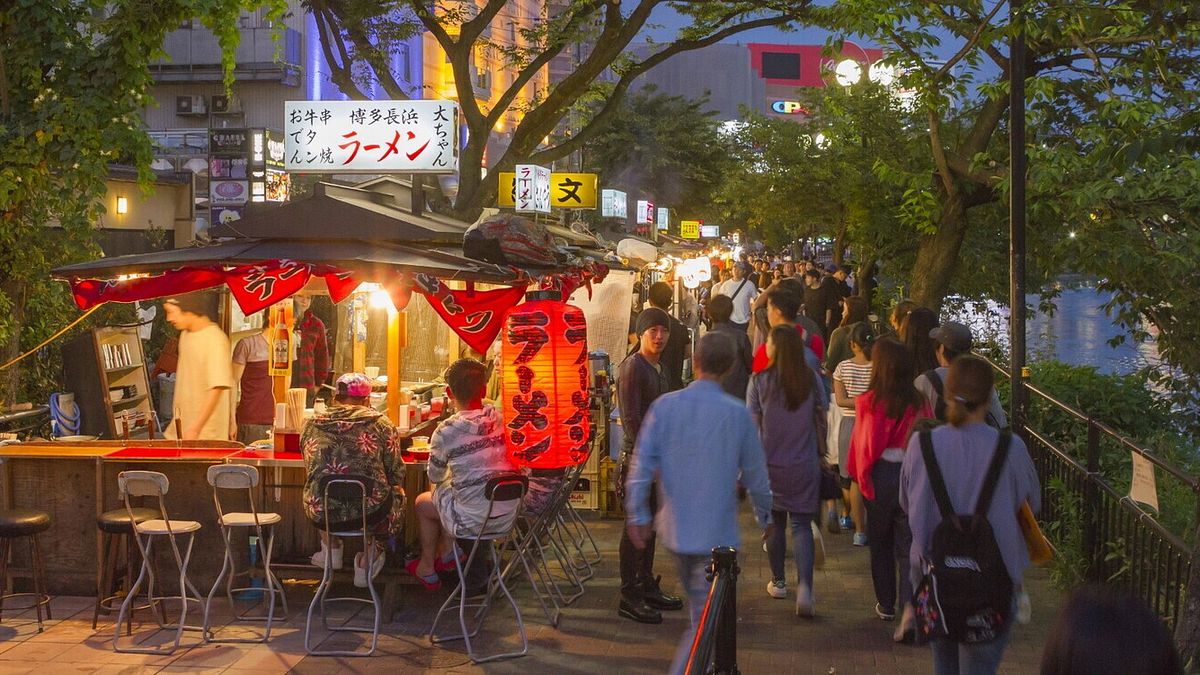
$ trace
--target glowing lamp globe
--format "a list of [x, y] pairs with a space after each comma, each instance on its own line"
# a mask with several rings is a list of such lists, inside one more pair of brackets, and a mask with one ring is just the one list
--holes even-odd
[[586, 322], [583, 311], [562, 301], [558, 291], [540, 291], [527, 294], [527, 301], [515, 307], [506, 315], [502, 332], [501, 359], [506, 449], [517, 466], [539, 469], [559, 469], [579, 464], [587, 460], [590, 425], [590, 397]]

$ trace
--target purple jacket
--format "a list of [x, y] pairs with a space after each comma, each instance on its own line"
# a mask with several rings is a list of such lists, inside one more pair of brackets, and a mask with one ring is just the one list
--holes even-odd
[[[814, 406], [824, 399], [824, 386], [820, 378], [815, 376], [813, 388], [808, 398], [793, 411], [787, 410], [784, 393], [778, 382], [774, 370], [770, 369], [751, 376], [747, 394], [747, 405], [759, 431], [765, 454], [775, 509], [795, 513], [817, 513], [819, 506], [820, 463], [818, 441], [814, 421]], [[819, 414], [824, 414], [823, 408], [819, 408]]]

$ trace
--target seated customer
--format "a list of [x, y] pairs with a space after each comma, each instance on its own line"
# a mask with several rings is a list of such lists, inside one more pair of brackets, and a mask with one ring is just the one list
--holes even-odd
[[[301, 436], [301, 444], [307, 475], [303, 490], [305, 514], [320, 528], [328, 521], [330, 532], [359, 530], [362, 526], [361, 500], [357, 495], [347, 501], [328, 499], [329, 513], [324, 512], [325, 503], [320, 485], [321, 478], [331, 475], [359, 475], [374, 479], [374, 489], [367, 497], [367, 524], [375, 538], [372, 549], [377, 557], [373, 570], [376, 575], [384, 564], [383, 543], [403, 525], [405, 465], [400, 455], [402, 436], [383, 414], [368, 406], [372, 382], [362, 373], [348, 373], [337, 379], [334, 406], [306, 423]], [[342, 542], [321, 541], [321, 550], [312, 556], [312, 564], [323, 567], [326, 555], [332, 555], [332, 567], [339, 570], [342, 565]], [[361, 553], [355, 557], [355, 586], [365, 587], [367, 562]]]
[[[489, 510], [489, 502], [483, 491], [487, 481], [496, 476], [517, 471], [506, 452], [503, 434], [504, 424], [502, 414], [495, 407], [482, 403], [488, 375], [483, 364], [472, 359], [459, 359], [446, 370], [447, 394], [458, 412], [441, 423], [431, 438], [428, 472], [433, 489], [416, 497], [415, 508], [419, 519], [421, 552], [420, 557], [409, 562], [405, 568], [425, 586], [432, 589], [440, 586], [438, 572], [454, 569], [455, 539], [466, 539], [459, 547], [471, 546], [469, 539], [477, 536]], [[491, 518], [508, 515], [517, 504], [501, 502], [496, 504]], [[499, 518], [496, 523], [507, 525], [509, 519]], [[468, 589], [476, 588], [476, 584], [466, 583]]]

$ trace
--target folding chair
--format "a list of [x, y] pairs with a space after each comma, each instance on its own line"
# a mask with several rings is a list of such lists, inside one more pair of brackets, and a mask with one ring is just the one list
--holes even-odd
[[[489, 500], [488, 511], [472, 544], [465, 564], [456, 555], [454, 563], [461, 581], [439, 609], [430, 630], [430, 641], [435, 644], [463, 639], [472, 662], [481, 663], [527, 655], [528, 641], [520, 610], [506, 584], [497, 550], [497, 541], [511, 534], [521, 510], [521, 501], [528, 487], [528, 479], [520, 474], [504, 474], [490, 479], [485, 486], [484, 494]], [[522, 650], [481, 657], [476, 655], [471, 639], [478, 634], [497, 588], [504, 594], [514, 611], [522, 642]], [[467, 603], [466, 572], [474, 564], [482, 546], [486, 549], [491, 568], [488, 574], [487, 589], [479, 603]], [[456, 602], [459, 608], [460, 634], [439, 637], [436, 631], [441, 615]], [[493, 517], [497, 503], [516, 501], [516, 506], [509, 514]], [[476, 608], [474, 630], [467, 630], [466, 607]]]
[[[204, 603], [204, 599], [187, 577], [187, 570], [192, 552], [196, 532], [202, 528], [197, 521], [170, 519], [164, 498], [169, 489], [169, 480], [163, 473], [149, 471], [123, 471], [118, 476], [118, 487], [130, 519], [134, 523], [134, 534], [142, 559], [141, 571], [122, 604], [115, 624], [113, 647], [115, 652], [166, 655], [173, 653], [179, 647], [184, 630], [204, 631], [204, 627], [185, 625], [189, 602]], [[142, 584], [148, 578], [148, 595], [150, 605], [169, 599], [178, 599], [181, 605], [174, 643], [168, 648], [121, 647], [119, 642], [122, 624]], [[155, 574], [152, 553], [155, 537], [165, 537], [170, 545], [179, 570], [179, 596], [154, 596]], [[158, 500], [160, 518], [136, 522], [135, 512], [129, 497], [152, 497]], [[188, 538], [186, 552], [181, 554], [176, 537], [187, 534]], [[167, 627], [160, 621], [160, 627]]]
[[[281, 582], [274, 576], [271, 566], [274, 532], [274, 526], [282, 520], [278, 513], [258, 513], [254, 497], [254, 489], [259, 483], [259, 472], [255, 467], [241, 464], [213, 465], [207, 471], [208, 482], [213, 488], [213, 497], [225, 546], [224, 564], [207, 597], [204, 614], [204, 635], [209, 642], [262, 643], [268, 642], [275, 619], [275, 607], [277, 598], [282, 602], [284, 616], [280, 620], [286, 620], [287, 609], [286, 598]], [[266, 588], [250, 587], [233, 588], [233, 579], [240, 576], [250, 576], [252, 569], [237, 571], [233, 553], [232, 538], [234, 530], [240, 528], [254, 528], [257, 536], [256, 543], [262, 553], [262, 557]], [[214, 638], [210, 626], [210, 612], [213, 599], [222, 583], [225, 579], [225, 591], [235, 621], [266, 621], [262, 637], [252, 638]], [[269, 604], [266, 615], [251, 616], [245, 613], [238, 613], [234, 599], [234, 593], [268, 594]], [[246, 491], [250, 512], [225, 512], [220, 495], [222, 491]]]
[[[376, 651], [381, 622], [381, 602], [374, 584], [374, 569], [379, 557], [371, 555], [372, 537], [367, 520], [367, 496], [374, 491], [375, 480], [367, 476], [344, 474], [331, 474], [321, 478], [318, 485], [322, 500], [325, 514], [329, 514], [329, 500], [332, 495], [336, 500], [347, 502], [356, 497], [361, 499], [361, 528], [352, 530], [330, 531], [328, 518], [321, 527], [328, 547], [327, 552], [332, 550], [333, 537], [362, 537], [363, 550], [367, 563], [366, 574], [370, 600], [350, 596], [327, 598], [333, 575], [332, 555], [325, 556], [322, 578], [307, 612], [305, 635], [305, 652], [310, 655], [363, 657], [372, 655]], [[328, 631], [365, 633], [369, 630], [372, 636], [370, 646], [368, 650], [315, 650], [311, 643], [313, 615], [319, 606], [322, 628]], [[374, 621], [370, 628], [348, 625], [333, 627], [329, 626], [327, 607], [329, 603], [363, 604], [374, 607]]]

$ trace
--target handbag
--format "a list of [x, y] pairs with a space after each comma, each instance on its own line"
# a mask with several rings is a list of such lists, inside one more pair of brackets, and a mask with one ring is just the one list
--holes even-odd
[[842, 497], [841, 482], [837, 472], [833, 470], [827, 459], [829, 450], [828, 439], [828, 422], [826, 417], [818, 406], [813, 405], [813, 412], [814, 432], [817, 438], [818, 454], [820, 461], [821, 473], [819, 487], [819, 499], [824, 500], [838, 499]]
[[1017, 515], [1018, 520], [1029, 554], [1031, 562], [1036, 565], [1043, 565], [1049, 562], [1053, 557], [1053, 548], [1042, 531], [1036, 519], [1028, 502], [1022, 503]]

